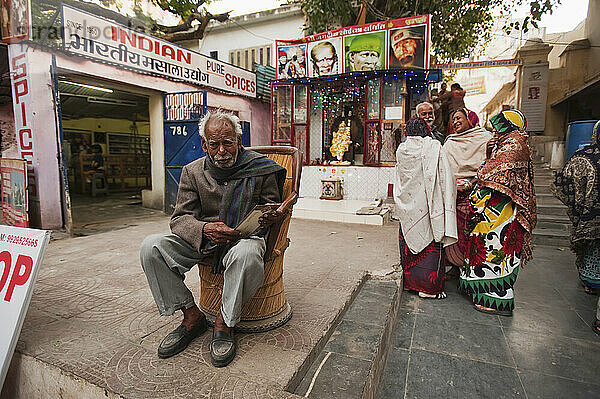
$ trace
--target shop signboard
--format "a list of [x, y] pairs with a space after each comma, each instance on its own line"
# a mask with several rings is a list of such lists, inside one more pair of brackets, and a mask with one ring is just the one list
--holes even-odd
[[431, 68], [448, 70], [469, 69], [483, 68], [498, 67], [506, 67], [517, 66], [522, 64], [522, 60], [517, 58], [517, 59], [490, 60], [482, 61], [476, 61], [457, 63], [435, 64]]
[[256, 97], [256, 75], [252, 72], [217, 60], [161, 39], [151, 36], [116, 23], [63, 4], [62, 9], [62, 18], [64, 30], [63, 39], [64, 49], [72, 53], [102, 62], [109, 63], [120, 67], [158, 75], [171, 79], [184, 81], [203, 86], [214, 88], [252, 97]]
[[28, 216], [27, 171], [25, 160], [3, 158], [0, 159], [1, 189], [2, 193], [1, 197], [2, 209], [2, 222], [7, 225], [19, 227], [28, 227]]
[[13, 110], [19, 158], [25, 160], [27, 165], [27, 179], [28, 203], [30, 212], [35, 215], [40, 214], [37, 210], [39, 201], [35, 167], [37, 156], [34, 137], [35, 133], [33, 126], [33, 114], [31, 89], [30, 66], [28, 62], [27, 47], [20, 44], [10, 44], [8, 50], [11, 79]]
[[469, 82], [463, 82], [462, 87], [465, 91], [467, 96], [470, 96], [486, 94], [485, 77], [483, 76], [470, 77]]
[[29, 39], [31, 27], [31, 9], [29, 0], [0, 0], [1, 7], [0, 18], [0, 30], [2, 43], [14, 43], [23, 40]]
[[0, 389], [5, 379], [32, 295], [34, 286], [50, 235], [49, 231], [31, 229], [6, 226], [0, 226], [0, 262], [2, 274], [0, 280], [0, 327], [0, 360], [2, 367], [0, 374]]
[[524, 114], [527, 119], [527, 130], [530, 132], [543, 132], [545, 128], [545, 123], [547, 96], [547, 92], [549, 64], [535, 64], [523, 66], [521, 78], [520, 101], [520, 109]]
[[319, 77], [350, 72], [368, 71], [386, 69], [417, 68], [429, 68], [429, 59], [431, 36], [431, 15], [411, 17], [348, 27], [321, 33], [290, 41], [276, 40], [277, 53], [277, 79], [291, 79], [309, 77]]

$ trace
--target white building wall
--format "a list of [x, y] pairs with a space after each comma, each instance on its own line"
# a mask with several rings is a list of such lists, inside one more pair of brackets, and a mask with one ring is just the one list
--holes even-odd
[[[516, 67], [491, 67], [489, 68], [467, 69], [459, 70], [456, 75], [452, 80], [461, 84], [465, 84], [470, 81], [483, 77], [485, 89], [485, 93], [479, 94], [472, 94], [468, 93], [465, 97], [465, 104], [467, 108], [472, 110], [479, 114], [505, 83], [512, 81], [515, 77]], [[508, 36], [502, 29], [507, 22], [506, 18], [497, 18], [495, 22], [491, 35], [491, 41], [481, 48], [479, 54], [467, 60], [463, 60], [460, 62], [487, 60], [498, 60], [514, 58], [518, 49], [529, 39], [543, 35], [543, 27], [541, 31], [530, 26], [530, 30], [526, 33], [514, 31]]]
[[271, 66], [275, 65], [275, 40], [284, 40], [297, 39], [303, 37], [304, 16], [298, 7], [284, 6], [277, 9], [264, 11], [232, 18], [232, 20], [221, 24], [213, 21], [206, 30], [204, 39], [196, 43], [185, 43], [185, 46], [209, 56], [211, 51], [218, 51], [218, 59], [225, 62], [229, 62], [229, 51], [267, 45], [271, 45]]

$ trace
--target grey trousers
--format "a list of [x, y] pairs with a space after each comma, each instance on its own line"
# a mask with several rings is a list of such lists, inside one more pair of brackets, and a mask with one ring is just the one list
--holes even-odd
[[[192, 294], [184, 282], [184, 275], [204, 257], [184, 240], [175, 234], [156, 234], [146, 237], [142, 244], [140, 251], [141, 264], [148, 281], [154, 299], [161, 315], [171, 315], [177, 310], [194, 306], [195, 302]], [[224, 281], [221, 310], [225, 323], [230, 327], [234, 327], [239, 321], [242, 307], [256, 292], [262, 284], [264, 277], [264, 263], [263, 258], [266, 248], [265, 239], [261, 237], [251, 237], [247, 239], [241, 239], [224, 255], [223, 262], [225, 269], [223, 273]]]

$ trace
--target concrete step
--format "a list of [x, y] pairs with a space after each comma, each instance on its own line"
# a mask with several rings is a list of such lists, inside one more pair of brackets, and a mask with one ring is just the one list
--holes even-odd
[[546, 215], [542, 215], [538, 214], [536, 228], [545, 229], [557, 230], [570, 232], [572, 224], [570, 220], [567, 216]]
[[321, 353], [317, 352], [313, 362], [307, 366], [307, 371], [295, 388], [290, 387], [296, 395], [316, 399], [326, 399], [341, 397], [351, 399], [374, 398], [381, 381], [390, 346], [392, 331], [398, 312], [402, 291], [402, 280], [397, 285], [395, 280], [367, 280], [360, 288], [354, 300], [350, 303], [346, 312], [342, 315], [340, 323], [333, 330]]
[[533, 243], [537, 245], [541, 245], [563, 247], [569, 247], [569, 235], [568, 231], [553, 229], [541, 229], [536, 228], [533, 232]]
[[554, 182], [554, 178], [546, 177], [540, 177], [534, 176], [534, 185], [536, 186], [540, 185], [541, 186], [547, 186], [549, 187]]
[[535, 190], [536, 196], [540, 194], [552, 194], [551, 188], [550, 185], [537, 185], [536, 183], [535, 188]]
[[389, 209], [381, 209], [380, 214], [368, 215], [357, 215], [356, 212], [360, 209], [370, 205], [371, 201], [349, 200], [322, 200], [314, 198], [300, 197], [293, 210], [292, 218], [349, 223], [376, 225], [381, 226], [390, 220], [390, 214]]
[[554, 205], [565, 205], [551, 193], [543, 192], [540, 193], [536, 192], [536, 194], [537, 204]]
[[539, 219], [536, 225], [536, 229], [538, 229], [547, 230], [545, 229], [567, 232], [565, 233], [570, 234], [571, 225], [558, 222], [546, 221], [539, 221]]
[[567, 207], [563, 205], [559, 205], [551, 204], [550, 205], [544, 204], [537, 204], [537, 209], [538, 215], [564, 216], [566, 216]]
[[536, 179], [540, 178], [547, 179], [549, 178], [554, 179], [554, 175], [551, 170], [541, 169], [543, 170], [535, 170], [534, 168], [534, 178]]

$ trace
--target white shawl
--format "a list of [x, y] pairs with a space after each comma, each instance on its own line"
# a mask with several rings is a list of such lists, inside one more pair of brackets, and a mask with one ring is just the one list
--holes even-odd
[[418, 254], [433, 241], [440, 242], [445, 246], [455, 243], [458, 238], [456, 214], [456, 187], [454, 175], [448, 161], [446, 153], [439, 142], [429, 137], [423, 137], [409, 136], [405, 142], [400, 144], [396, 152], [396, 180], [394, 186], [394, 198], [399, 210], [400, 223], [403, 235], [408, 247], [414, 254]]
[[477, 170], [486, 161], [486, 149], [488, 141], [492, 138], [492, 134], [480, 126], [476, 126], [461, 133], [452, 134], [447, 137], [443, 147], [447, 155], [456, 179], [473, 178], [477, 175]]

